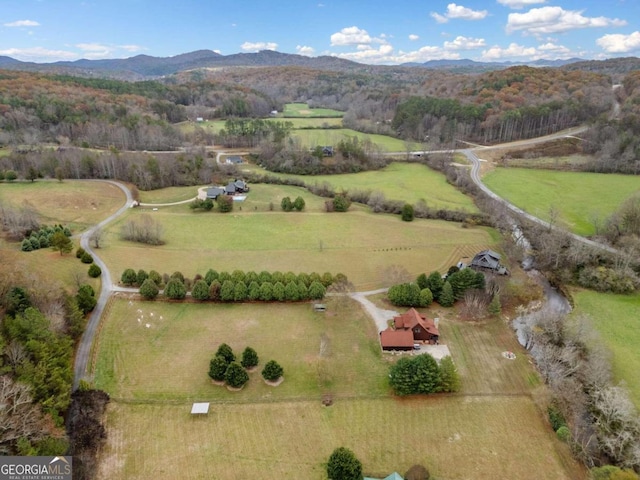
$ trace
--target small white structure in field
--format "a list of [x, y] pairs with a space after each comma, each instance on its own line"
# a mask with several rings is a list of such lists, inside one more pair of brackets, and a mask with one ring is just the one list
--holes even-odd
[[204, 415], [208, 414], [210, 404], [207, 402], [203, 402], [205, 403], [193, 403], [191, 411], [192, 416], [193, 415]]

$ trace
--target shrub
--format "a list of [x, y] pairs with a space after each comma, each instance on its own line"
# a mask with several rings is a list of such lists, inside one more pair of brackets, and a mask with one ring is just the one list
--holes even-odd
[[430, 474], [428, 470], [422, 465], [416, 464], [411, 467], [404, 475], [405, 480], [430, 480]]
[[144, 298], [149, 300], [154, 299], [158, 296], [159, 292], [158, 286], [151, 278], [147, 278], [140, 287], [139, 292]]
[[252, 368], [258, 365], [259, 361], [258, 355], [254, 349], [250, 347], [246, 347], [242, 354], [241, 365], [247, 369]]
[[245, 385], [249, 378], [248, 374], [240, 364], [234, 361], [229, 364], [225, 373], [224, 378], [225, 382], [230, 386], [234, 388], [240, 388]]
[[268, 381], [275, 381], [279, 379], [283, 374], [283, 368], [274, 360], [270, 360], [265, 366], [262, 371], [261, 374], [264, 379]]
[[564, 442], [567, 443], [570, 441], [571, 437], [571, 433], [568, 427], [564, 425], [562, 426], [556, 430], [556, 434], [559, 439]]
[[143, 214], [138, 218], [134, 218], [127, 221], [121, 228], [121, 238], [124, 240], [142, 243], [152, 245], [161, 245], [165, 242], [162, 237], [163, 233], [163, 227], [154, 219], [148, 214]]
[[82, 263], [89, 264], [93, 263], [93, 258], [89, 253], [85, 252], [80, 259]]
[[77, 251], [76, 249], [76, 258], [81, 259], [84, 254], [85, 254], [85, 250], [81, 247], [78, 247]]
[[220, 301], [221, 299], [220, 292], [221, 294], [221, 285], [219, 281], [217, 280], [213, 280], [209, 287], [209, 299], [213, 301]]
[[289, 196], [282, 198], [281, 205], [281, 209], [286, 212], [290, 212], [293, 208], [293, 204]]
[[100, 276], [102, 272], [101, 271], [100, 267], [94, 263], [92, 263], [89, 267], [88, 271], [88, 275], [92, 278], [96, 278]]
[[294, 201], [293, 204], [293, 208], [298, 211], [300, 211], [304, 210], [305, 206], [306, 205], [304, 200], [302, 197], [298, 196]]
[[333, 211], [338, 212], [347, 212], [351, 204], [349, 197], [345, 194], [337, 194], [332, 201]]
[[410, 204], [406, 204], [402, 207], [401, 218], [402, 220], [408, 222], [413, 221], [414, 217], [414, 209], [412, 205]]
[[234, 206], [233, 203], [234, 203], [232, 197], [225, 195], [220, 195], [217, 199], [218, 208], [219, 212], [224, 213], [228, 213], [232, 211]]

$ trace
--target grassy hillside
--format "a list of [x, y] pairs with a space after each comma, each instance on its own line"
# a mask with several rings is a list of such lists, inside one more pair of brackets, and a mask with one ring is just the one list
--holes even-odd
[[595, 233], [594, 219], [598, 219], [600, 224], [620, 206], [627, 198], [640, 190], [640, 177], [627, 175], [563, 172], [544, 170], [534, 170], [515, 168], [498, 168], [485, 175], [482, 179], [488, 187], [501, 196], [528, 212], [546, 220], [550, 220], [550, 212], [553, 210], [559, 213], [559, 220], [575, 233], [583, 235], [591, 235]]

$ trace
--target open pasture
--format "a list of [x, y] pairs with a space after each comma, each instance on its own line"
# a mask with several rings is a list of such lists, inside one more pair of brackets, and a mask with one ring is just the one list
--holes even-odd
[[[357, 304], [328, 299], [329, 309], [325, 314], [314, 313], [309, 304], [287, 305], [228, 305], [133, 302], [121, 298], [113, 301], [100, 335], [95, 384], [111, 393], [113, 400], [107, 415], [108, 439], [101, 458], [101, 478], [175, 478], [176, 469], [184, 479], [245, 477], [266, 479], [289, 478], [326, 479], [323, 464], [336, 446], [349, 446], [364, 464], [364, 473], [381, 477], [394, 470], [405, 472], [413, 463], [424, 463], [437, 478], [499, 478], [528, 479], [534, 468], [538, 478], [583, 479], [564, 446], [558, 441], [532, 399], [534, 371], [518, 349], [518, 360], [506, 360], [499, 354], [506, 349], [515, 349], [508, 326], [499, 320], [474, 324], [441, 319], [442, 340], [449, 345], [463, 378], [463, 395], [399, 398], [388, 395], [387, 370], [391, 356], [381, 355], [374, 325]], [[273, 358], [283, 365], [285, 381], [277, 388], [266, 386], [255, 371], [242, 392], [231, 392], [207, 381], [208, 360], [221, 342], [229, 343], [238, 355], [245, 346], [253, 346], [263, 362]], [[189, 415], [190, 401], [212, 401], [209, 415], [195, 419]], [[335, 404], [325, 408], [320, 401], [324, 393], [331, 393]], [[328, 355], [320, 357], [321, 337], [329, 338]]]
[[68, 226], [76, 233], [100, 222], [113, 213], [125, 203], [125, 196], [119, 188], [106, 182], [79, 180], [65, 180], [61, 182], [54, 180], [39, 180], [34, 182], [24, 182], [4, 183], [0, 189], [0, 201], [16, 206], [28, 206], [34, 209], [39, 215], [39, 219], [42, 224], [53, 224], [60, 223]]
[[404, 473], [414, 463], [426, 464], [434, 478], [461, 479], [508, 478], [512, 480], [529, 480], [535, 471], [535, 478], [560, 480], [584, 478], [540, 415], [530, 398], [521, 396], [508, 397], [442, 397], [398, 400], [394, 398], [339, 400], [331, 407], [323, 407], [319, 401], [217, 405], [213, 404], [208, 417], [189, 418], [190, 404], [164, 405], [111, 403], [108, 412], [108, 440], [101, 457], [99, 479], [161, 480], [179, 477], [185, 480], [208, 478], [258, 478], [262, 480], [297, 478], [308, 480], [325, 480], [326, 476], [324, 465], [334, 448], [344, 446], [351, 448], [363, 464], [363, 473], [382, 478], [394, 470]]
[[444, 271], [465, 256], [472, 256], [479, 251], [492, 246], [496, 241], [488, 228], [474, 228], [466, 229], [455, 223], [441, 221], [417, 220], [410, 223], [401, 222], [397, 216], [379, 215], [356, 209], [347, 213], [324, 213], [319, 210], [306, 212], [281, 212], [277, 203], [273, 212], [253, 211], [247, 207], [229, 214], [209, 213], [193, 213], [186, 205], [149, 212], [164, 228], [165, 245], [154, 247], [119, 240], [119, 229], [122, 222], [141, 214], [145, 210], [134, 210], [110, 227], [101, 255], [117, 279], [125, 268], [157, 270], [161, 273], [177, 271], [191, 277], [198, 273], [204, 275], [210, 267], [217, 270], [276, 271], [345, 273], [359, 291], [390, 285], [391, 280], [384, 274], [387, 268], [394, 265], [403, 266], [413, 275], [438, 269]]
[[406, 152], [421, 149], [420, 143], [408, 143], [403, 140], [384, 135], [374, 134], [367, 134], [350, 129], [344, 128], [339, 129], [306, 129], [295, 130], [291, 132], [291, 136], [298, 139], [301, 145], [306, 147], [313, 148], [319, 145], [337, 145], [340, 141], [349, 139], [355, 137], [361, 142], [368, 141], [377, 146], [384, 152]]
[[159, 204], [166, 203], [171, 203], [183, 201], [195, 198], [198, 193], [198, 186], [188, 186], [184, 187], [170, 187], [161, 189], [145, 191], [140, 191], [140, 201], [143, 203]]
[[308, 184], [321, 184], [326, 182], [333, 186], [336, 191], [363, 191], [382, 192], [386, 199], [403, 201], [413, 203], [423, 200], [431, 207], [439, 209], [460, 210], [471, 212], [478, 212], [477, 208], [470, 197], [462, 193], [446, 181], [445, 176], [438, 172], [424, 165], [395, 162], [380, 170], [346, 174], [305, 176], [274, 173], [263, 170], [256, 166], [247, 166], [251, 171], [286, 178], [292, 178], [301, 180]]
[[498, 168], [486, 174], [483, 178], [484, 183], [496, 193], [526, 211], [545, 220], [550, 220], [550, 212], [555, 211], [560, 215], [557, 220], [565, 224], [572, 232], [582, 235], [592, 235], [596, 232], [595, 223], [602, 224], [627, 198], [640, 191], [640, 179], [636, 176], [616, 174], [604, 174], [511, 168]]
[[[246, 304], [240, 305], [149, 302], [134, 302], [118, 299], [113, 301], [99, 339], [95, 384], [118, 399], [144, 401], [168, 400], [175, 401], [197, 400], [219, 402], [265, 402], [291, 400], [320, 400], [323, 393], [330, 393], [338, 397], [367, 396], [377, 397], [387, 394], [386, 377], [387, 364], [382, 361], [375, 325], [356, 304], [348, 300], [349, 315], [344, 314], [346, 305], [337, 316], [336, 310], [325, 313], [314, 312], [310, 304]], [[223, 387], [212, 385], [208, 376], [209, 362], [222, 342], [231, 345], [239, 360], [244, 347], [250, 346], [257, 351], [261, 362], [242, 392], [231, 392]], [[260, 372], [265, 363], [273, 359], [283, 366], [285, 380], [277, 389], [262, 382]], [[324, 337], [325, 354], [319, 352]]]
[[336, 117], [341, 118], [344, 114], [344, 112], [325, 108], [311, 108], [305, 103], [288, 103], [290, 104], [285, 104], [283, 112], [278, 115], [285, 118], [291, 117], [296, 118], [325, 118]]
[[612, 364], [614, 376], [617, 381], [625, 381], [636, 407], [640, 409], [640, 377], [638, 373], [640, 369], [640, 356], [637, 351], [640, 344], [640, 320], [638, 316], [640, 309], [640, 294], [624, 295], [605, 294], [586, 290], [581, 290], [573, 294], [576, 306], [575, 315], [585, 315], [591, 319], [591, 326], [598, 332], [601, 339], [612, 354]]

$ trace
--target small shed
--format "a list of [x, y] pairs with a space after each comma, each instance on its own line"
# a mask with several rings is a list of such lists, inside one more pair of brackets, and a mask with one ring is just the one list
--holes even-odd
[[326, 305], [326, 304], [317, 303], [313, 305], [314, 311], [319, 312], [325, 312], [327, 308]]
[[193, 415], [207, 415], [209, 411], [210, 403], [208, 402], [203, 402], [201, 403], [193, 403], [191, 411], [192, 416]]

